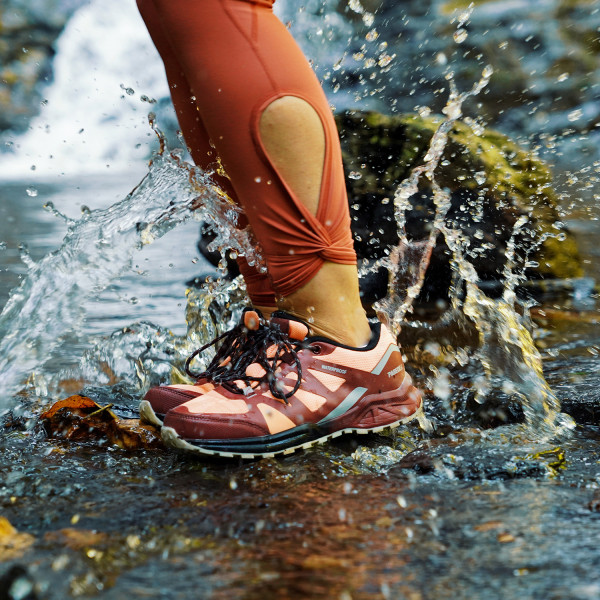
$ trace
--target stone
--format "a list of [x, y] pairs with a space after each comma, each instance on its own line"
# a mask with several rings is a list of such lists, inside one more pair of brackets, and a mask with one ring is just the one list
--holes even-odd
[[[542, 160], [524, 150], [506, 136], [491, 129], [473, 130], [467, 123], [457, 121], [450, 133], [447, 145], [435, 175], [438, 184], [450, 192], [452, 203], [446, 222], [469, 239], [471, 260], [483, 282], [500, 282], [505, 264], [505, 252], [515, 224], [520, 217], [529, 214], [529, 221], [517, 238], [517, 255], [523, 262], [527, 253], [530, 266], [524, 271], [528, 279], [579, 278], [583, 273], [575, 239], [560, 223], [559, 208], [549, 168]], [[399, 184], [408, 177], [412, 169], [422, 163], [432, 136], [443, 120], [440, 116], [421, 117], [417, 115], [388, 116], [373, 112], [352, 111], [338, 114], [336, 118], [340, 132], [357, 254], [363, 258], [380, 258], [388, 247], [399, 242], [394, 217], [394, 194]], [[450, 253], [441, 236], [432, 257], [424, 285], [424, 299], [445, 297], [451, 281]], [[428, 236], [434, 212], [431, 185], [422, 179], [419, 196], [412, 199], [413, 210], [408, 213], [406, 228], [409, 239], [420, 240]]]

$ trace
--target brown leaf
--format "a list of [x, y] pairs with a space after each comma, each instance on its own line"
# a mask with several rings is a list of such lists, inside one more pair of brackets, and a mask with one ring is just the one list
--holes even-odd
[[65, 528], [60, 530], [48, 532], [44, 537], [45, 540], [58, 543], [64, 545], [73, 550], [79, 550], [100, 544], [108, 538], [107, 534], [93, 531], [71, 528]]
[[514, 542], [516, 538], [511, 534], [506, 532], [502, 532], [504, 533], [499, 533], [497, 536], [497, 541], [501, 543], [509, 543]]
[[21, 557], [30, 546], [34, 543], [35, 539], [32, 535], [24, 533], [19, 533], [6, 518], [0, 516], [0, 562], [12, 560]]
[[496, 520], [494, 521], [488, 521], [480, 524], [473, 527], [473, 529], [477, 531], [484, 532], [500, 528], [505, 524], [501, 521]]
[[142, 424], [136, 419], [123, 420], [118, 418], [110, 409], [112, 405], [102, 407], [89, 398], [76, 395], [57, 402], [48, 410], [42, 414], [40, 418], [47, 433], [51, 437], [58, 437], [72, 441], [83, 442], [102, 440], [125, 449], [152, 448], [163, 447], [158, 433], [158, 430], [150, 425]]
[[63, 409], [67, 409], [70, 413], [84, 416], [101, 408], [98, 404], [89, 398], [79, 395], [75, 395], [57, 402], [48, 410], [43, 413], [40, 418], [45, 421], [49, 421], [56, 417], [57, 413]]
[[317, 554], [313, 554], [305, 558], [302, 562], [302, 567], [306, 569], [318, 570], [341, 569], [347, 569], [349, 565], [349, 561], [341, 558], [325, 556]]

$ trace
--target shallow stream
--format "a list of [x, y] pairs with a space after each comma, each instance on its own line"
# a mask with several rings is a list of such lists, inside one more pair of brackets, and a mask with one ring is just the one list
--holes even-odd
[[[0, 184], [0, 377], [3, 392], [0, 403], [0, 599], [124, 598], [307, 599], [600, 599], [600, 366], [600, 314], [592, 280], [600, 280], [598, 208], [592, 203], [593, 186], [561, 174], [560, 156], [553, 156], [560, 178], [565, 223], [577, 234], [587, 278], [568, 291], [541, 296], [528, 310], [515, 309], [509, 284], [503, 300], [487, 301], [448, 227], [440, 222], [468, 292], [445, 317], [415, 307], [399, 333], [410, 371], [426, 394], [431, 430], [422, 431], [417, 424], [390, 434], [347, 437], [288, 457], [243, 462], [198, 460], [160, 447], [121, 449], [101, 435], [77, 442], [48, 437], [39, 423], [39, 413], [57, 400], [81, 392], [124, 419], [135, 417], [138, 398], [150, 385], [178, 377], [182, 361], [191, 350], [226, 324], [239, 305], [240, 291], [234, 288], [214, 288], [210, 312], [206, 295], [188, 288], [185, 282], [212, 269], [196, 251], [200, 220], [220, 223], [222, 236], [230, 235], [237, 214], [200, 174], [195, 174], [168, 152], [155, 158], [148, 173], [142, 165], [125, 174], [54, 178], [51, 183], [25, 176]], [[408, 305], [400, 298], [383, 308], [403, 319]], [[240, 251], [249, 250], [244, 235], [228, 240]], [[396, 200], [399, 220], [409, 198], [400, 191]], [[444, 210], [444, 190], [439, 189], [438, 210]], [[448, 119], [461, 115], [447, 103]], [[441, 155], [431, 154], [432, 174]]]

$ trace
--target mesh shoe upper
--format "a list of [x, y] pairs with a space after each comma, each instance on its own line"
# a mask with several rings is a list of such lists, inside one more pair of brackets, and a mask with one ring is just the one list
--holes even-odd
[[[273, 338], [265, 333], [265, 340], [271, 344], [264, 351], [264, 356], [245, 366], [242, 377], [232, 381], [223, 381], [211, 390], [173, 408], [166, 416], [165, 426], [172, 428], [182, 438], [189, 440], [239, 439], [273, 435], [304, 425], [315, 425], [333, 431], [350, 428], [371, 429], [402, 421], [417, 411], [421, 404], [421, 394], [412, 384], [411, 378], [405, 371], [399, 347], [387, 328], [380, 324], [374, 324], [372, 340], [367, 347], [359, 349], [346, 347], [324, 338], [306, 337], [308, 329], [304, 324], [280, 313], [276, 313], [269, 326], [279, 331]], [[239, 368], [231, 376], [240, 376]]]

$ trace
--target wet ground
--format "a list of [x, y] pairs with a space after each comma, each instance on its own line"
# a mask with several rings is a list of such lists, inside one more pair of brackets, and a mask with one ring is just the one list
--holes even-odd
[[[594, 297], [549, 299], [533, 311], [536, 341], [541, 352], [548, 382], [578, 425], [571, 434], [544, 439], [513, 424], [501, 429], [490, 427], [489, 414], [473, 405], [472, 388], [478, 372], [474, 364], [450, 367], [451, 394], [444, 402], [432, 395], [431, 369], [420, 344], [439, 334], [413, 331], [405, 347], [413, 372], [428, 393], [428, 413], [437, 430], [427, 435], [414, 426], [389, 435], [352, 436], [290, 457], [250, 462], [197, 460], [162, 448], [124, 450], [103, 439], [80, 443], [48, 438], [38, 420], [41, 408], [65, 396], [51, 390], [56, 363], [43, 364], [17, 401], [7, 402], [0, 439], [0, 599], [125, 598], [213, 599], [330, 598], [338, 600], [465, 598], [600, 599], [600, 422], [598, 412], [600, 325]], [[88, 317], [54, 361], [72, 364], [83, 349], [142, 317], [184, 333], [185, 280], [203, 269], [194, 256], [195, 224], [168, 235], [148, 249], [147, 275], [140, 276], [135, 269], [90, 303]], [[50, 198], [61, 211], [76, 213], [83, 198], [93, 198], [94, 181], [63, 188], [38, 186], [38, 196], [26, 195], [27, 183], [3, 187], [0, 238], [8, 242], [2, 258], [2, 303], [25, 269], [18, 266], [16, 243], [26, 241], [35, 260], [57, 245], [65, 231], [59, 219], [40, 209]], [[116, 413], [127, 418], [135, 404], [132, 379], [124, 386], [86, 386], [99, 403], [114, 402]], [[105, 183], [92, 208], [112, 202], [128, 182]], [[590, 264], [588, 275], [596, 276], [594, 248], [582, 226], [581, 240]], [[500, 394], [489, 400], [512, 418], [506, 399]], [[162, 277], [161, 290], [153, 294], [152, 277]], [[44, 393], [43, 375], [51, 392]]]

